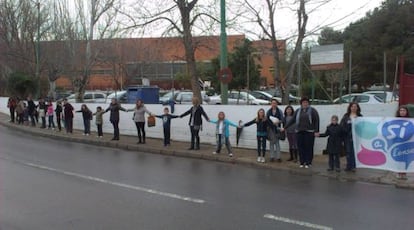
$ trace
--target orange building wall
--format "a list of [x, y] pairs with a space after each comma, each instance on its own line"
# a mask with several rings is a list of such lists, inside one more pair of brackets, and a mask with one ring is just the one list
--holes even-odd
[[[112, 57], [117, 64], [103, 61], [96, 64], [92, 70], [108, 69], [115, 72], [112, 74], [92, 74], [87, 89], [90, 90], [98, 89], [105, 90], [118, 88], [115, 79], [119, 82], [126, 81], [128, 77], [123, 66], [129, 63], [152, 62], [162, 62], [185, 61], [185, 53], [181, 38], [129, 38], [125, 39], [113, 39], [94, 41], [92, 45], [98, 48], [103, 46], [101, 56]], [[218, 56], [220, 52], [220, 36], [202, 36], [193, 38], [196, 45], [195, 55], [196, 61], [202, 61], [211, 60]], [[266, 40], [253, 41], [253, 45], [260, 53], [260, 58], [255, 59], [256, 64], [262, 65], [261, 76], [266, 78], [267, 86], [274, 86], [273, 76], [269, 68], [273, 66], [273, 60], [271, 50], [272, 45], [270, 41]], [[228, 51], [231, 52], [237, 46], [243, 43], [245, 39], [245, 35], [230, 35], [227, 40], [228, 42]], [[62, 76], [56, 81], [57, 87], [69, 90], [73, 89], [72, 82], [69, 77]], [[285, 41], [281, 41], [277, 43], [280, 48], [280, 57], [284, 59], [285, 49]]]

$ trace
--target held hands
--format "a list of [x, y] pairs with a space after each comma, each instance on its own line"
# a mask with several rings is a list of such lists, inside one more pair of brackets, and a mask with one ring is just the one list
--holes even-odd
[[319, 137], [320, 135], [320, 133], [319, 132], [315, 132], [314, 135], [315, 137]]
[[280, 128], [280, 132], [284, 132], [286, 130], [283, 128], [284, 127]]

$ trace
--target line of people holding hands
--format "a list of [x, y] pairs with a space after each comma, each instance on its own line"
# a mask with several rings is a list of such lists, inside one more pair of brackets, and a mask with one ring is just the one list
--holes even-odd
[[[189, 115], [188, 123], [191, 135], [189, 150], [200, 150], [200, 132], [202, 128], [203, 116], [206, 121], [215, 124], [216, 148], [213, 154], [219, 154], [224, 144], [230, 157], [234, 156], [229, 138], [230, 134], [229, 127], [232, 126], [240, 129], [256, 124], [257, 162], [264, 163], [266, 154], [267, 140], [269, 143], [270, 161], [282, 162], [279, 141], [287, 139], [289, 147], [290, 161], [299, 162], [300, 167], [305, 168], [311, 167], [313, 159], [315, 137], [328, 137], [327, 151], [329, 155], [328, 171], [340, 171], [340, 155], [345, 147], [347, 163], [345, 171], [355, 171], [355, 160], [352, 139], [352, 119], [362, 115], [358, 103], [353, 102], [349, 104], [347, 111], [340, 121], [337, 115], [332, 116], [331, 123], [323, 134], [319, 131], [319, 115], [317, 110], [310, 106], [309, 99], [304, 96], [300, 101], [300, 107], [295, 110], [291, 105], [287, 106], [283, 112], [278, 106], [278, 102], [275, 98], [271, 100], [271, 107], [266, 111], [262, 108], [258, 110], [255, 118], [243, 124], [240, 120], [237, 124], [227, 119], [225, 113], [221, 110], [217, 115], [217, 119], [210, 119], [204, 110], [198, 98], [194, 97], [190, 108], [180, 115], [170, 114], [168, 107], [164, 107], [163, 114], [155, 115], [146, 108], [142, 100], [137, 100], [134, 109], [124, 109], [116, 99], [112, 99], [110, 105], [104, 110], [99, 105], [94, 113], [83, 103], [77, 112], [67, 100], [63, 100], [63, 105], [59, 100], [54, 110], [52, 102], [45, 103], [42, 99], [36, 107], [30, 96], [27, 100], [27, 112], [32, 124], [35, 125], [34, 110], [41, 111], [39, 115], [42, 119], [42, 128], [46, 128], [46, 117], [48, 117], [49, 127], [54, 129], [53, 112], [55, 112], [59, 131], [61, 130], [60, 118], [63, 118], [65, 128], [67, 133], [73, 133], [73, 112], [82, 113], [84, 128], [84, 135], [90, 135], [91, 130], [90, 125], [94, 115], [99, 138], [103, 138], [102, 126], [104, 113], [109, 112], [114, 131], [112, 141], [120, 140], [119, 129], [120, 111], [133, 112], [133, 120], [137, 128], [138, 144], [146, 144], [145, 124], [146, 120], [145, 114], [162, 119], [164, 138], [164, 146], [170, 146], [171, 130], [171, 120], [175, 118], [182, 118]], [[13, 101], [9, 101], [8, 106], [12, 105]], [[19, 124], [22, 118], [18, 115]]]

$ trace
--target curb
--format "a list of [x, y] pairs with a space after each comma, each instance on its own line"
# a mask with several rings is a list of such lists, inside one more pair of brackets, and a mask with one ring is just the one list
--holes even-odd
[[259, 168], [275, 170], [288, 172], [293, 175], [312, 176], [318, 176], [330, 179], [334, 179], [339, 181], [360, 182], [394, 186], [397, 188], [414, 190], [414, 184], [390, 179], [385, 176], [363, 177], [352, 174], [346, 175], [348, 174], [329, 173], [311, 170], [302, 170], [296, 167], [298, 166], [289, 164], [282, 167], [271, 164], [260, 164], [245, 157], [234, 156], [230, 158], [225, 154], [221, 154], [213, 155], [200, 153], [200, 152], [160, 148], [162, 149], [139, 145], [141, 146], [97, 139], [88, 139], [66, 135], [53, 135], [53, 133], [48, 133], [32, 131], [24, 126], [22, 127], [8, 122], [0, 121], [0, 125], [21, 132], [26, 132], [35, 133], [41, 137], [52, 138], [57, 140], [74, 142], [91, 145], [113, 148], [124, 149], [122, 150], [141, 152], [170, 156], [206, 160], [220, 162], [231, 164], [237, 164], [255, 168]]

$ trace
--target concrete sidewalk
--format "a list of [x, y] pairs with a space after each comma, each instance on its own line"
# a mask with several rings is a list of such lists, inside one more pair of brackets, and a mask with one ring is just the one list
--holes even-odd
[[[211, 154], [215, 150], [215, 146], [207, 144], [201, 144], [200, 150], [187, 150], [189, 147], [189, 142], [184, 142], [174, 141], [174, 133], [172, 133], [172, 139], [171, 146], [163, 147], [163, 140], [147, 137], [146, 144], [137, 144], [137, 136], [132, 136], [122, 135], [122, 129], [119, 141], [111, 141], [112, 137], [112, 133], [104, 133], [104, 138], [97, 138], [94, 132], [89, 136], [84, 136], [82, 130], [74, 130], [73, 134], [67, 134], [63, 129], [60, 133], [54, 130], [15, 124], [10, 122], [9, 116], [0, 112], [0, 124], [6, 127], [34, 135], [61, 140], [123, 149], [132, 151], [167, 155], [174, 156], [194, 158], [231, 163], [241, 164], [252, 167], [257, 167], [278, 170], [285, 170], [293, 174], [313, 176], [318, 176], [345, 181], [358, 181], [390, 185], [393, 185], [399, 188], [403, 188], [414, 189], [414, 174], [408, 174], [408, 180], [397, 180], [394, 173], [381, 170], [367, 169], [357, 169], [356, 172], [327, 172], [327, 156], [321, 155], [315, 155], [312, 167], [308, 169], [300, 168], [298, 164], [286, 161], [289, 157], [287, 153], [282, 153], [282, 162], [268, 162], [269, 155], [267, 151], [267, 163], [256, 163], [257, 156], [256, 151], [252, 149], [238, 148], [233, 142], [233, 157], [229, 157], [224, 146], [221, 154]], [[345, 164], [345, 158], [341, 158], [341, 164], [343, 169]], [[203, 138], [201, 132], [201, 139]]]

